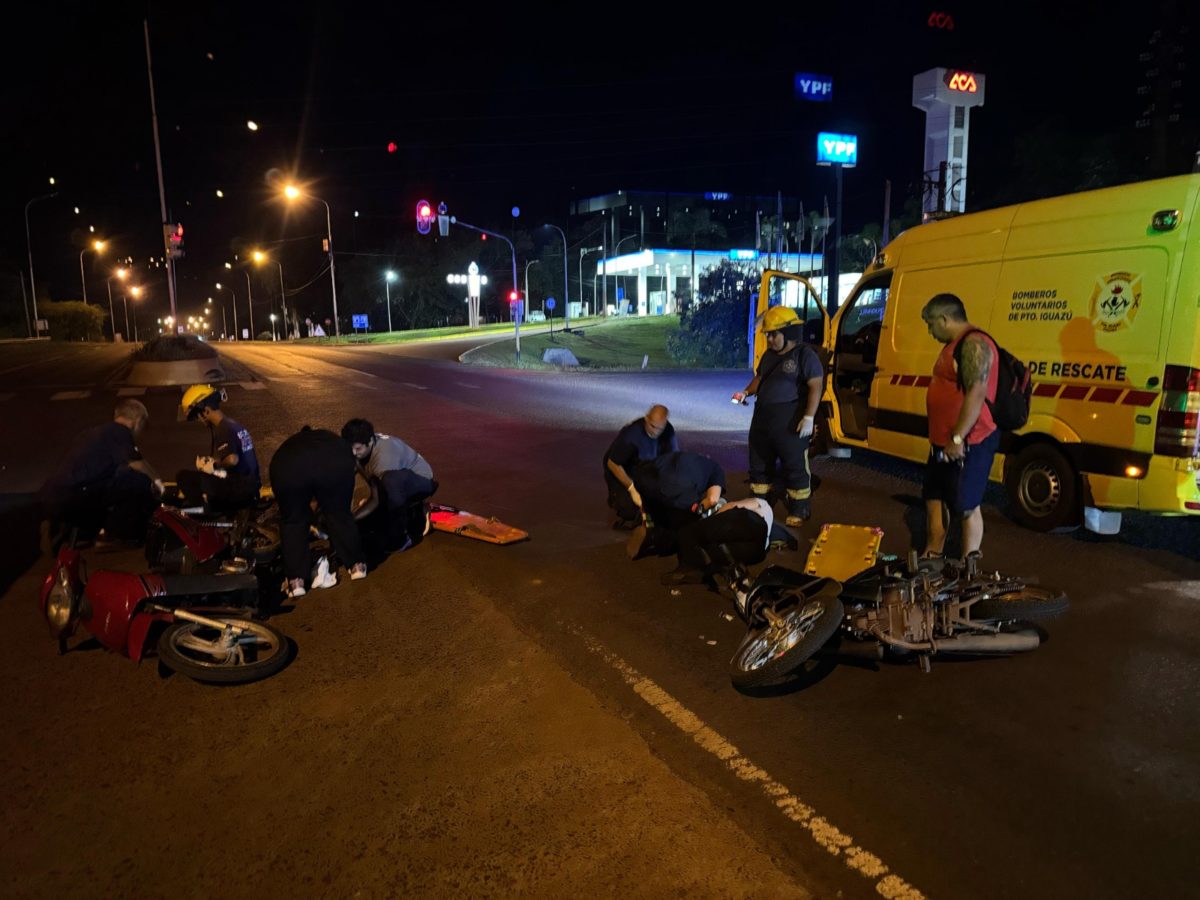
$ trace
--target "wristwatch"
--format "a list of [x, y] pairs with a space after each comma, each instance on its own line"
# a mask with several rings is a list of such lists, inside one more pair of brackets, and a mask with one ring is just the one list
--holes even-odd
[[963, 437], [957, 434], [953, 434], [951, 439], [952, 443], [957, 446], [961, 446], [964, 442]]

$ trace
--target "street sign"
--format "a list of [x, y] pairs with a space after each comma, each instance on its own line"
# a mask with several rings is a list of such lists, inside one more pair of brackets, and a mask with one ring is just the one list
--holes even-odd
[[854, 167], [857, 162], [857, 135], [820, 132], [817, 137], [817, 165], [837, 165], [847, 167]]
[[797, 72], [794, 76], [794, 93], [797, 98], [814, 102], [831, 102], [833, 98], [833, 81], [832, 76], [809, 73]]
[[360, 315], [356, 314], [352, 316], [352, 327], [355, 329], [369, 329], [368, 320], [368, 316], [364, 314]]
[[545, 300], [544, 305], [546, 309], [553, 311], [556, 306], [556, 301], [554, 297], [550, 297]]

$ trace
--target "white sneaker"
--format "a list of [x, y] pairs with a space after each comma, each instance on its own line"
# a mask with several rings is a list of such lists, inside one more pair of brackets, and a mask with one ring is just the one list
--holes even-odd
[[367, 566], [363, 563], [359, 563], [350, 569], [350, 578], [352, 581], [365, 579], [367, 575]]
[[297, 598], [306, 595], [306, 590], [302, 579], [295, 579], [291, 581], [285, 580], [283, 584], [283, 589], [289, 599]]
[[310, 587], [315, 589], [333, 588], [337, 583], [337, 577], [330, 571], [328, 557], [322, 556], [314, 569]]

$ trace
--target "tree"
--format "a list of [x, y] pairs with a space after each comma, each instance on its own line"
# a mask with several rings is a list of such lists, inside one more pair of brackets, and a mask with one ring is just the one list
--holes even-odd
[[697, 302], [687, 307], [681, 314], [680, 331], [668, 338], [668, 352], [681, 363], [700, 362], [713, 367], [744, 367], [748, 356], [748, 325], [758, 286], [760, 274], [756, 266], [734, 264], [727, 260], [700, 276]]
[[57, 340], [88, 340], [93, 333], [102, 334], [103, 325], [107, 317], [107, 312], [99, 307], [79, 301], [61, 301], [59, 302], [44, 302], [39, 305], [39, 314], [47, 320], [51, 338]]

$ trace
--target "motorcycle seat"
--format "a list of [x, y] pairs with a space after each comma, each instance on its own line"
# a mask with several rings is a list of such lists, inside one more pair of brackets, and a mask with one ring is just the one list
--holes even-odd
[[204, 594], [214, 594], [247, 591], [258, 591], [258, 581], [254, 574], [250, 573], [237, 574], [231, 573], [213, 574], [162, 575], [162, 579], [166, 592], [166, 596], [188, 596]]

